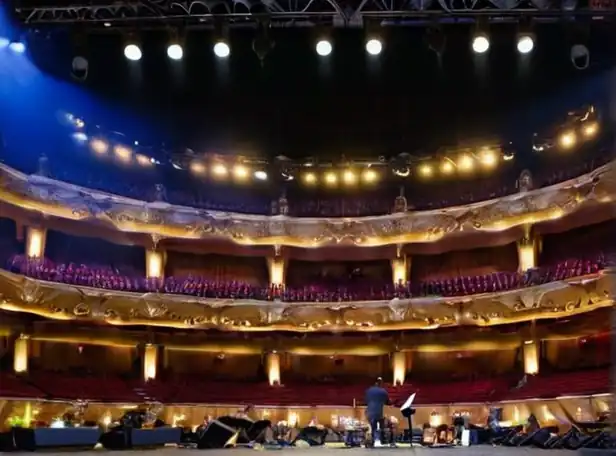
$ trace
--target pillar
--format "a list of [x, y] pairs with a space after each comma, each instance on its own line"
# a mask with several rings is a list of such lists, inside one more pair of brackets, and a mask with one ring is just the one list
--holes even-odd
[[32, 227], [27, 227], [26, 236], [26, 256], [30, 258], [44, 258], [45, 253], [46, 235], [47, 234], [46, 229], [42, 228]]
[[517, 242], [518, 260], [518, 272], [524, 273], [529, 269], [535, 269], [538, 265], [538, 256], [540, 249], [540, 240], [538, 236], [533, 234], [530, 225], [524, 227], [525, 232], [523, 237]]
[[394, 352], [391, 359], [392, 363], [393, 378], [393, 382], [392, 382], [394, 386], [400, 386], [404, 384], [406, 373], [408, 369], [408, 358], [406, 352]]
[[280, 285], [284, 286], [285, 282], [286, 270], [286, 261], [283, 257], [279, 256], [275, 256], [273, 257], [268, 257], [267, 261], [268, 263], [269, 281], [270, 285]]
[[410, 266], [410, 258], [405, 255], [396, 258], [391, 261], [392, 274], [393, 282], [396, 285], [400, 283], [406, 284], [408, 282]]
[[269, 384], [273, 386], [281, 384], [280, 365], [280, 355], [276, 352], [271, 352], [266, 355], [266, 370], [268, 377]]
[[535, 375], [539, 373], [539, 347], [536, 341], [532, 340], [529, 340], [524, 342], [522, 349], [523, 359], [524, 373], [528, 375]]
[[14, 350], [13, 369], [15, 373], [28, 373], [29, 357], [29, 336], [21, 334], [15, 341]]
[[144, 349], [143, 362], [143, 377], [145, 381], [152, 380], [156, 378], [157, 371], [158, 353], [158, 346], [151, 344], [146, 344]]
[[146, 252], [146, 278], [157, 278], [162, 279], [164, 278], [164, 274], [166, 262], [166, 251], [161, 250], [148, 249]]
[[[611, 430], [612, 437], [616, 437], [616, 306], [613, 305], [612, 309], [611, 322], [611, 358], [612, 362], [611, 371], [611, 389], [612, 389], [610, 410]], [[607, 272], [608, 276], [610, 279], [610, 289], [611, 299], [613, 304], [616, 297], [616, 269], [610, 268]]]

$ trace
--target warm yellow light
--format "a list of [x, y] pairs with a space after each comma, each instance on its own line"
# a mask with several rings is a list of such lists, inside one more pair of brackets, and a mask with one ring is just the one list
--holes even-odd
[[326, 184], [331, 185], [333, 185], [337, 183], [337, 175], [333, 172], [327, 172], [324, 177]]
[[306, 173], [304, 176], [304, 181], [308, 184], [312, 184], [316, 183], [316, 177], [314, 173]]
[[426, 164], [419, 166], [419, 174], [423, 177], [428, 177], [432, 176], [433, 172], [433, 170], [431, 166]]
[[346, 170], [343, 175], [343, 179], [345, 183], [345, 184], [352, 185], [356, 183], [357, 182], [357, 178], [356, 174], [352, 171], [350, 170]]
[[486, 151], [482, 151], [480, 155], [480, 162], [483, 166], [488, 167], [493, 167], [497, 164], [498, 160], [498, 158], [497, 154], [491, 151], [487, 150]]
[[441, 172], [445, 174], [451, 174], [454, 170], [454, 165], [449, 160], [445, 160], [441, 165]]
[[460, 171], [467, 172], [472, 170], [474, 165], [474, 163], [473, 158], [469, 155], [464, 154], [460, 157], [458, 161], [458, 168]]
[[93, 139], [90, 144], [91, 147], [94, 152], [100, 155], [106, 154], [108, 150], [108, 144], [104, 141], [100, 139]]
[[136, 156], [136, 160], [138, 164], [145, 167], [150, 166], [153, 164], [150, 158], [146, 156], [141, 154], [137, 154]]
[[132, 151], [128, 148], [124, 146], [120, 145], [116, 145], [114, 149], [115, 154], [118, 159], [124, 162], [126, 162], [130, 161], [132, 155]]
[[563, 134], [562, 134], [559, 141], [561, 146], [565, 148], [569, 148], [574, 146], [577, 140], [576, 136], [574, 132], [567, 132]]
[[597, 133], [598, 129], [598, 125], [595, 121], [590, 123], [586, 124], [583, 129], [583, 132], [586, 137], [591, 137], [595, 135]]
[[227, 175], [228, 171], [225, 165], [221, 164], [215, 164], [212, 170], [213, 174], [217, 176], [222, 177]]
[[363, 176], [362, 176], [364, 181], [368, 183], [371, 183], [377, 180], [378, 177], [377, 172], [371, 169], [367, 169], [369, 170], [364, 171]]
[[190, 165], [190, 170], [194, 173], [200, 175], [204, 174], [206, 170], [205, 166], [202, 162], [198, 161], [192, 161]]
[[237, 179], [245, 179], [247, 178], [249, 174], [248, 169], [244, 166], [240, 165], [236, 165], [238, 166], [235, 166], [233, 171], [234, 175]]

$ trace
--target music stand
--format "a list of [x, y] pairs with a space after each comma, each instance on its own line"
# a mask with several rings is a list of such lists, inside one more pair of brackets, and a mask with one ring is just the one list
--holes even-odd
[[400, 408], [400, 413], [401, 411], [402, 416], [406, 417], [408, 421], [410, 440], [410, 447], [414, 453], [413, 438], [413, 428], [412, 417], [415, 413], [416, 409], [412, 408], [412, 405], [416, 396], [416, 393], [412, 393], [409, 397], [405, 402]]

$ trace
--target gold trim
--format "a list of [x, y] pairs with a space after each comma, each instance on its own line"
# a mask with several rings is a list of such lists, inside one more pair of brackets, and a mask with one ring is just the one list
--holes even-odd
[[534, 320], [569, 317], [612, 305], [610, 278], [604, 273], [527, 288], [498, 293], [446, 298], [418, 298], [403, 300], [331, 303], [292, 303], [245, 300], [192, 298], [186, 296], [148, 293], [144, 294], [111, 291], [36, 280], [0, 270], [0, 310], [26, 312], [57, 320], [76, 320], [104, 322], [116, 326], [142, 325], [188, 329], [213, 329], [246, 332], [293, 331], [297, 332], [342, 331], [370, 332], [421, 329], [428, 330], [443, 327], [464, 326], [485, 327]]

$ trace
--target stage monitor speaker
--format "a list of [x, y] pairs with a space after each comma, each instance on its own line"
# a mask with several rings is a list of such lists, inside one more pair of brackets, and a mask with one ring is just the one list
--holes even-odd
[[79, 427], [77, 428], [41, 428], [35, 429], [13, 428], [11, 432], [13, 437], [14, 449], [21, 451], [33, 451], [41, 449], [68, 448], [76, 448], [93, 449], [98, 442], [101, 435], [101, 430], [97, 427]]
[[234, 445], [236, 442], [239, 434], [238, 430], [223, 423], [218, 420], [211, 421], [197, 442], [197, 448], [202, 449], [219, 449]]
[[181, 439], [182, 429], [178, 427], [170, 427], [164, 426], [151, 429], [132, 429], [132, 448], [145, 447], [160, 447], [169, 444], [179, 445]]
[[324, 445], [328, 432], [326, 428], [320, 428], [313, 426], [303, 428], [292, 442], [292, 444], [300, 440], [307, 442], [311, 446], [320, 446]]

